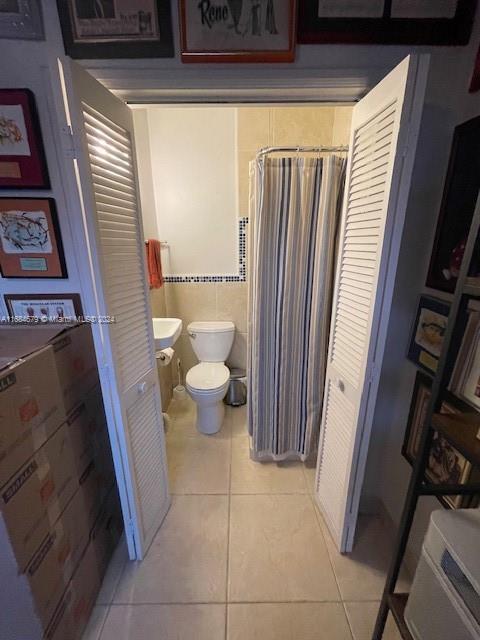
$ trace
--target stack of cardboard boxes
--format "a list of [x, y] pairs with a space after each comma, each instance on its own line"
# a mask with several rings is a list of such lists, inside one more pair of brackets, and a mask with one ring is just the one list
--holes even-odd
[[121, 534], [122, 522], [90, 325], [77, 325], [66, 329], [58, 326], [6, 327], [0, 330], [0, 609], [0, 639], [5, 640], [76, 640], [80, 638], [88, 620], [110, 558]]

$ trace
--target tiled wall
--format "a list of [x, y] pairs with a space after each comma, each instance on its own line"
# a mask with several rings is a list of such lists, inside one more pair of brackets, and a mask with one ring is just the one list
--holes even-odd
[[319, 106], [297, 107], [243, 107], [238, 109], [237, 124], [237, 145], [239, 173], [239, 215], [248, 215], [249, 181], [249, 162], [254, 159], [258, 150], [263, 147], [272, 146], [298, 146], [339, 145], [348, 144], [349, 138], [352, 107], [348, 106], [337, 107]]
[[182, 334], [175, 345], [175, 349], [182, 362], [184, 372], [196, 364], [197, 360], [191, 346], [187, 331], [188, 324], [193, 321], [229, 320], [234, 322], [236, 329], [234, 344], [228, 361], [231, 366], [246, 368], [247, 306], [247, 285], [243, 282], [237, 283], [168, 283], [164, 284], [166, 299], [166, 306], [168, 317], [180, 317], [183, 322]]
[[[309, 106], [305, 107], [240, 107], [237, 113], [237, 132], [239, 217], [248, 217], [249, 179], [249, 164], [259, 149], [266, 146], [291, 145], [339, 145], [348, 144], [352, 107]], [[188, 323], [194, 320], [232, 320], [236, 326], [236, 337], [228, 362], [233, 366], [246, 368], [247, 310], [247, 284], [243, 282], [170, 282], [164, 283], [166, 316], [182, 318], [184, 331], [174, 347], [182, 362], [184, 373], [197, 362], [189, 341], [187, 330]]]

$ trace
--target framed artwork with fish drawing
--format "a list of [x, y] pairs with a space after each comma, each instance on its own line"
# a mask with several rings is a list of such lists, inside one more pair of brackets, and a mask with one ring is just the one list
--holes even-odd
[[38, 188], [49, 188], [49, 182], [40, 128], [33, 93], [27, 89], [0, 89], [0, 188], [7, 189]]
[[183, 62], [212, 62], [216, 63], [233, 62], [237, 63], [260, 62], [290, 62], [294, 61], [296, 22], [296, 0], [179, 0], [181, 39], [181, 56]]
[[3, 278], [67, 278], [67, 272], [54, 200], [49, 198], [0, 198], [0, 271]]

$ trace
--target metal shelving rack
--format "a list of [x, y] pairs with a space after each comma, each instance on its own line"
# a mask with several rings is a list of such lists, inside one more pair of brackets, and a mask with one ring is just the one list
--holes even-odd
[[[425, 481], [425, 473], [428, 462], [433, 430], [438, 430], [467, 459], [475, 466], [480, 466], [480, 442], [477, 438], [477, 431], [480, 424], [480, 415], [474, 413], [448, 416], [439, 413], [448, 380], [448, 369], [452, 348], [452, 341], [458, 316], [466, 307], [466, 303], [469, 297], [480, 297], [480, 278], [470, 278], [468, 275], [476, 247], [480, 228], [480, 192], [479, 192], [462, 264], [449, 314], [448, 322], [442, 352], [434, 379], [424, 427], [422, 431], [418, 452], [412, 471], [391, 561], [373, 634], [371, 640], [381, 640], [389, 611], [392, 613], [403, 640], [413, 640], [404, 619], [404, 611], [408, 598], [408, 594], [395, 593], [396, 586], [412, 525], [418, 501], [421, 496], [475, 495], [480, 493], [480, 483], [456, 485], [431, 484]], [[467, 417], [474, 415], [474, 419]]]

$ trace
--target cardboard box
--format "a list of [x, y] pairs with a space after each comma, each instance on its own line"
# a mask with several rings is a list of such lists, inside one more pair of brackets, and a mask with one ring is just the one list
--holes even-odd
[[90, 324], [82, 324], [65, 329], [48, 340], [53, 348], [66, 412], [70, 412], [99, 381], [97, 364], [91, 328]]
[[111, 488], [115, 483], [115, 478], [113, 469], [113, 465], [106, 465], [104, 461], [109, 459], [106, 456], [94, 455], [89, 461], [83, 472], [78, 479], [79, 487], [82, 492], [86, 511], [90, 527], [94, 525], [103, 504]]
[[8, 533], [8, 539], [0, 538], [0, 546], [10, 544], [15, 552], [20, 569], [24, 569], [37, 549], [48, 534], [51, 524], [55, 523], [59, 516], [78, 488], [72, 449], [66, 424], [64, 423], [34, 455], [28, 459], [0, 489], [0, 522], [5, 524], [4, 531]]
[[62, 594], [46, 627], [42, 622], [38, 615], [21, 614], [14, 619], [10, 616], [0, 616], [0, 637], [4, 640], [80, 640], [88, 622], [101, 585], [101, 578], [97, 565], [95, 550], [92, 544], [88, 543], [72, 577]]
[[0, 607], [3, 612], [0, 624], [0, 637], [4, 638], [6, 629], [15, 630], [21, 638], [16, 622], [23, 618], [38, 620], [43, 629], [47, 626], [89, 542], [90, 538], [82, 495], [77, 492], [32, 557], [24, 572], [19, 573], [17, 562], [12, 548], [7, 546], [2, 549], [1, 572], [2, 579], [9, 586], [0, 590]]
[[123, 520], [117, 488], [115, 484], [111, 489], [101, 509], [90, 535], [90, 538], [94, 546], [98, 564], [102, 577], [106, 571], [110, 560], [123, 532]]
[[98, 371], [92, 333], [90, 324], [65, 325], [59, 324], [42, 324], [26, 326], [10, 326], [0, 328], [0, 352], [7, 360], [12, 360], [35, 351], [50, 344], [53, 349], [57, 372], [66, 412], [71, 411], [98, 382]]
[[68, 427], [76, 466], [79, 476], [83, 473], [89, 462], [94, 456], [99, 449], [105, 446], [105, 440], [109, 448], [108, 433], [100, 386], [96, 385], [72, 411], [68, 415], [66, 420]]
[[0, 348], [5, 355], [4, 362], [8, 363], [0, 372], [0, 486], [4, 485], [26, 460], [34, 454], [66, 419], [53, 350], [51, 346], [45, 347], [43, 341], [32, 342], [31, 337], [26, 335], [23, 328], [19, 332], [3, 327], [0, 331]]
[[80, 640], [90, 618], [101, 584], [101, 577], [97, 564], [97, 560], [93, 544], [89, 543], [73, 577], [61, 599], [43, 637], [36, 636], [29, 640], [75, 640]]

